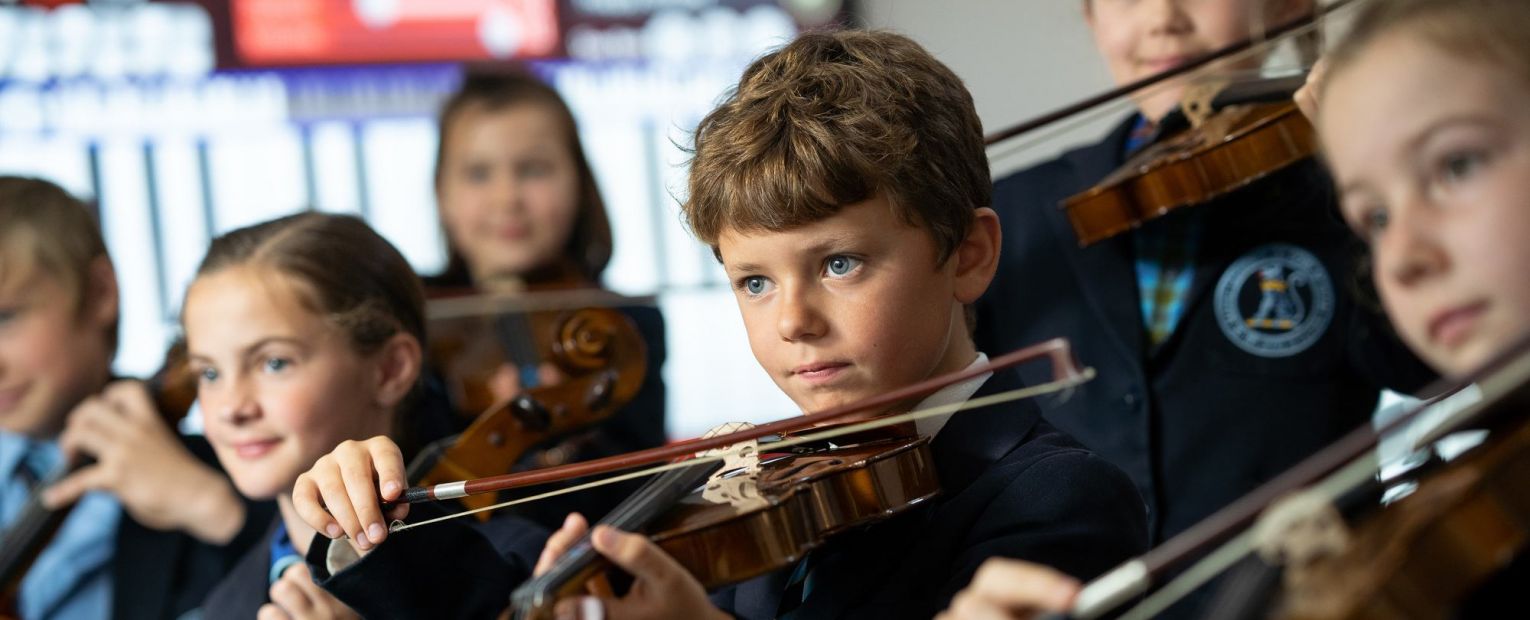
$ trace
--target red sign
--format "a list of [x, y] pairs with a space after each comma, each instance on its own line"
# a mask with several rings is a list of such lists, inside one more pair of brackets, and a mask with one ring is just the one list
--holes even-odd
[[231, 0], [234, 48], [243, 66], [459, 60], [479, 60], [551, 56], [561, 50], [555, 0]]

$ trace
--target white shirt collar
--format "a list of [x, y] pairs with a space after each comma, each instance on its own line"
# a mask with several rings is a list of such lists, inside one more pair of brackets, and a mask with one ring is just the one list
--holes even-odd
[[[913, 410], [918, 411], [936, 407], [963, 403], [970, 399], [992, 375], [991, 371], [974, 377], [965, 381], [947, 386], [930, 395], [918, 403]], [[915, 421], [917, 434], [922, 437], [934, 437], [946, 424], [955, 412], [919, 419]], [[970, 369], [987, 363], [989, 358], [983, 352], [978, 352], [974, 361], [963, 370]]]

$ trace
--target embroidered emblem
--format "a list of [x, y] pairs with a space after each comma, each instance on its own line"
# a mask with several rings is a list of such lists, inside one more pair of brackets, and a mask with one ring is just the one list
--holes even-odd
[[1258, 247], [1235, 261], [1222, 275], [1215, 290], [1214, 305], [1218, 323], [1223, 333], [1242, 350], [1263, 357], [1274, 358], [1292, 356], [1305, 350], [1322, 337], [1335, 313], [1335, 299], [1332, 281], [1321, 262], [1309, 251], [1291, 244], [1276, 243]]

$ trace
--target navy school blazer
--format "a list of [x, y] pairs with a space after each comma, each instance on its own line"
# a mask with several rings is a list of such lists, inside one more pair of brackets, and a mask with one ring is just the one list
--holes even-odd
[[[1021, 401], [954, 416], [931, 446], [943, 491], [937, 498], [889, 520], [838, 537], [814, 552], [814, 587], [795, 612], [794, 618], [928, 618], [945, 607], [985, 559], [997, 556], [1020, 558], [1049, 565], [1086, 580], [1145, 550], [1147, 541], [1144, 503], [1125, 474], [1045, 422], [1032, 402]], [[367, 617], [492, 617], [505, 607], [510, 593], [530, 572], [547, 534], [528, 522], [508, 515], [478, 527], [452, 522], [402, 532], [341, 573], [330, 576], [323, 565], [329, 541], [319, 536], [310, 548], [307, 562], [321, 585]], [[793, 566], [712, 593], [713, 603], [740, 618], [774, 618]], [[977, 397], [1020, 387], [1019, 378], [1005, 371], [985, 382]]]
[[[1098, 376], [1069, 400], [1041, 402], [1047, 419], [1095, 452], [1126, 471], [1148, 502], [1154, 543], [1179, 533], [1357, 426], [1368, 422], [1383, 386], [1408, 393], [1425, 387], [1433, 375], [1398, 341], [1382, 314], [1360, 289], [1367, 278], [1357, 260], [1363, 248], [1338, 218], [1329, 178], [1315, 161], [1298, 165], [1197, 208], [1204, 219], [1192, 282], [1181, 320], [1168, 340], [1153, 349], [1147, 344], [1139, 302], [1132, 234], [1123, 234], [1082, 249], [1059, 202], [1098, 181], [1121, 164], [1123, 146], [1135, 121], [1128, 119], [1102, 141], [997, 181], [993, 202], [1001, 220], [1003, 243], [997, 277], [977, 306], [979, 350], [1004, 351], [1060, 335], [1071, 340], [1081, 363], [1097, 368]], [[1021, 368], [1026, 381], [1041, 381], [1043, 369]]]
[[[253, 502], [246, 500], [246, 520], [241, 530], [228, 545], [218, 546], [204, 543], [183, 532], [153, 530], [124, 515], [119, 524], [112, 566], [113, 588], [112, 619], [173, 619], [199, 606], [205, 596], [235, 565], [245, 551], [258, 541], [276, 510], [273, 502]], [[202, 436], [182, 436], [185, 446], [200, 460], [216, 468], [219, 464], [209, 445]]]

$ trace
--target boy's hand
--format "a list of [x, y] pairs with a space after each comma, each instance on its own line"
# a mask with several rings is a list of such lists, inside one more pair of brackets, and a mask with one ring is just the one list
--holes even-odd
[[394, 505], [385, 516], [380, 503], [398, 499], [405, 488], [404, 464], [399, 447], [386, 437], [379, 436], [363, 441], [348, 440], [340, 444], [330, 453], [318, 459], [310, 470], [297, 478], [292, 495], [293, 506], [299, 517], [318, 532], [332, 539], [347, 535], [359, 552], [365, 553], [387, 538], [388, 521], [402, 519], [408, 514], [409, 504]]
[[306, 565], [299, 563], [289, 567], [269, 590], [270, 603], [264, 605], [258, 610], [257, 620], [324, 620], [361, 618], [354, 611], [315, 584]]
[[588, 530], [587, 521], [578, 513], [571, 513], [566, 517], [562, 526], [548, 538], [540, 555], [534, 570], [534, 576], [540, 576], [552, 567], [560, 557], [566, 553]]
[[1080, 588], [1079, 583], [1070, 577], [1047, 567], [1023, 561], [994, 558], [984, 562], [968, 586], [956, 595], [949, 608], [937, 616], [936, 620], [1019, 619], [1033, 618], [1044, 612], [1066, 612], [1071, 606]]
[[85, 399], [71, 412], [59, 443], [67, 461], [74, 462], [86, 455], [96, 460], [47, 488], [43, 497], [45, 505], [55, 508], [74, 502], [86, 491], [104, 491], [113, 494], [132, 518], [148, 527], [163, 530], [183, 530], [204, 541], [216, 544], [226, 543], [237, 534], [244, 522], [244, 504], [230, 482], [222, 474], [198, 461], [181, 443], [173, 429], [166, 425], [143, 384], [136, 381], [121, 381], [110, 384], [98, 395]]
[[[701, 584], [673, 559], [645, 536], [623, 532], [604, 525], [597, 525], [591, 537], [594, 548], [614, 564], [634, 576], [634, 582], [626, 596], [619, 598], [588, 596], [566, 599], [557, 603], [556, 614], [557, 618], [609, 618], [618, 620], [684, 618], [730, 618], [711, 604]], [[535, 573], [541, 575], [588, 530], [585, 520], [579, 514], [571, 514], [560, 529], [550, 537], [538, 562]]]

